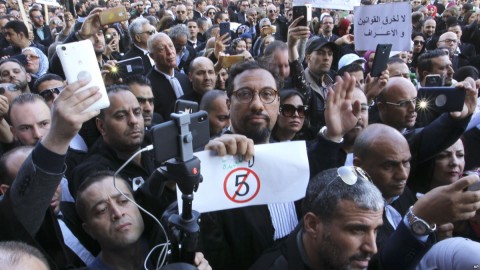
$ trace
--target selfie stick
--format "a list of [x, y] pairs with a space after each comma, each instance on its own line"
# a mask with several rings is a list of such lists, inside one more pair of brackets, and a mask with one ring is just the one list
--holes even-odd
[[193, 264], [195, 255], [199, 232], [198, 220], [200, 215], [197, 211], [192, 210], [193, 194], [198, 188], [199, 183], [202, 182], [203, 178], [200, 173], [200, 160], [193, 155], [193, 136], [189, 129], [190, 117], [189, 113], [172, 113], [171, 116], [179, 129], [179, 133], [177, 143], [179, 144], [180, 156], [169, 160], [160, 169], [161, 173], [166, 179], [175, 181], [182, 194], [183, 212], [179, 215], [175, 214], [169, 217], [168, 221], [174, 235], [172, 242], [172, 251], [173, 261]]

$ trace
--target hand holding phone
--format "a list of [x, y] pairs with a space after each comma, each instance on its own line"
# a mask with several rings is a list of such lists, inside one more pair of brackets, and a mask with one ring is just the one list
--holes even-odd
[[109, 9], [102, 11], [99, 15], [100, 23], [102, 26], [111, 24], [123, 21], [128, 20], [128, 15], [126, 9], [123, 5], [119, 5], [119, 6]]
[[245, 60], [245, 56], [243, 55], [233, 55], [225, 56], [221, 55], [219, 59], [219, 61], [221, 65], [222, 68], [229, 68], [235, 64], [240, 62], [244, 62]]
[[419, 88], [417, 97], [418, 103], [418, 110], [425, 110], [434, 109], [440, 112], [455, 112], [462, 111], [463, 109], [465, 98], [465, 91], [462, 89], [454, 87], [423, 87]]
[[370, 72], [371, 77], [379, 77], [384, 70], [387, 69], [387, 64], [392, 46], [392, 44], [378, 44], [376, 48], [375, 54], [372, 67], [371, 74]]

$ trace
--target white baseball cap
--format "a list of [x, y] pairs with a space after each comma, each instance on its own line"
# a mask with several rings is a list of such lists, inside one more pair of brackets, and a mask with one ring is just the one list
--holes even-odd
[[361, 64], [363, 63], [367, 63], [365, 59], [360, 57], [356, 54], [352, 53], [349, 54], [346, 54], [340, 58], [338, 65], [338, 70], [339, 70], [343, 67], [351, 64], [355, 62], [359, 64], [363, 67]]

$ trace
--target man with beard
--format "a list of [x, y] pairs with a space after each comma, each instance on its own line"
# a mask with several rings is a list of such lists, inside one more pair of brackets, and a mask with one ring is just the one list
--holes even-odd
[[[374, 186], [360, 168], [343, 166], [339, 168], [331, 169], [321, 173], [311, 179], [307, 188], [302, 211], [303, 215], [303, 223], [297, 227], [279, 247], [262, 256], [250, 269], [294, 269], [298, 270], [317, 269], [366, 269], [370, 259], [377, 251], [375, 240], [377, 231], [382, 225], [382, 215], [384, 204], [380, 191]], [[351, 175], [355, 180], [353, 184], [348, 184], [344, 182]]]
[[180, 99], [190, 100], [196, 102], [200, 104], [202, 98], [205, 93], [209, 91], [214, 89], [216, 82], [217, 77], [216, 76], [213, 62], [209, 58], [205, 57], [196, 57], [191, 63], [188, 75], [191, 82], [193, 91], [189, 94], [182, 97]]
[[15, 84], [17, 88], [23, 93], [29, 93], [30, 91], [29, 83], [31, 79], [30, 74], [26, 72], [25, 68], [18, 60], [11, 58], [4, 60], [0, 61], [0, 83], [10, 83]]
[[[278, 240], [288, 235], [298, 223], [297, 212], [293, 201], [274, 204], [260, 205], [207, 213], [202, 218], [200, 241], [201, 245], [200, 249], [205, 255], [214, 269], [245, 269], [255, 262], [261, 254]], [[253, 144], [264, 144], [269, 142], [271, 132], [277, 119], [280, 103], [277, 90], [281, 88], [281, 82], [275, 73], [261, 66], [255, 62], [244, 62], [233, 67], [229, 73], [227, 92], [229, 103], [231, 125], [229, 133], [210, 141], [206, 148], [214, 151], [219, 155], [231, 154], [244, 156], [244, 161], [252, 157]], [[338, 78], [336, 91], [329, 91], [328, 107], [325, 112], [327, 126], [322, 129], [317, 138], [315, 143], [310, 147], [308, 152], [312, 170], [321, 170], [335, 162], [343, 136], [357, 124], [361, 106], [356, 101], [352, 107], [352, 97], [355, 80], [347, 74], [344, 79]]]

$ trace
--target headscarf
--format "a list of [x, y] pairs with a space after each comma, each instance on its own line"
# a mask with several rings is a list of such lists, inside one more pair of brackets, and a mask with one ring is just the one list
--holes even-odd
[[433, 9], [433, 13], [432, 13], [431, 17], [436, 18], [437, 14], [437, 7], [435, 5], [431, 4], [429, 5], [427, 5], [427, 9], [429, 10]]
[[48, 57], [39, 49], [35, 47], [28, 47], [24, 49], [23, 48], [22, 53], [25, 51], [30, 51], [34, 53], [34, 55], [38, 56], [39, 58], [39, 67], [37, 73], [33, 74], [35, 77], [39, 77], [43, 75], [48, 72], [49, 64]]
[[364, 63], [365, 69], [365, 74], [369, 73], [370, 71], [370, 69], [368, 65], [369, 58], [372, 53], [375, 53], [375, 50], [369, 50], [365, 52], [364, 57], [366, 61], [365, 65]]
[[349, 33], [347, 31], [350, 25], [350, 21], [348, 19], [344, 18], [342, 18], [339, 23], [339, 31], [338, 29], [339, 35], [340, 37], [345, 35]]

